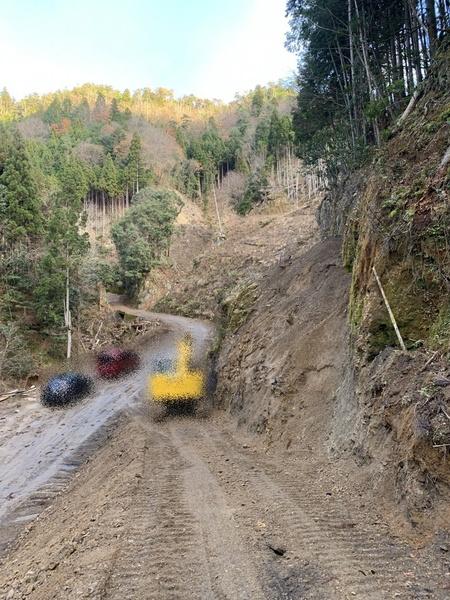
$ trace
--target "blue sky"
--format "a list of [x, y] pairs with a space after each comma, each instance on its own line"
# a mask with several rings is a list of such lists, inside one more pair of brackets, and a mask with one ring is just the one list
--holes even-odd
[[204, 0], [0, 0], [1, 19], [0, 24], [0, 89], [5, 85], [16, 99], [33, 92], [41, 93], [89, 82], [109, 84], [116, 88], [165, 87], [173, 89], [178, 96], [191, 93], [204, 97], [231, 100], [235, 94], [289, 75], [295, 68], [296, 58], [284, 49], [284, 36], [288, 26], [284, 16], [286, 0], [229, 0], [225, 2]]

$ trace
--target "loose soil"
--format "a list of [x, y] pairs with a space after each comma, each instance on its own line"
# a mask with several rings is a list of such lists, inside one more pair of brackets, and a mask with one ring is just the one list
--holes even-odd
[[390, 536], [373, 506], [363, 505], [358, 497], [351, 499], [304, 465], [301, 455], [288, 463], [263, 456], [252, 443], [233, 433], [233, 424], [221, 415], [205, 421], [186, 418], [172, 418], [156, 425], [138, 407], [124, 416], [113, 434], [39, 518], [34, 521], [2, 562], [0, 589], [3, 598], [64, 599], [74, 598], [193, 599], [220, 598], [239, 599], [321, 599], [340, 598], [383, 599], [447, 598], [448, 592], [443, 581], [443, 563], [426, 552], [409, 546]]

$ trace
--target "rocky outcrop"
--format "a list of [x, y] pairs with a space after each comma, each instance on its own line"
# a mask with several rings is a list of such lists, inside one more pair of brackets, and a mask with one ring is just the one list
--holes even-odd
[[357, 204], [360, 197], [361, 190], [364, 183], [364, 177], [362, 172], [359, 171], [348, 176], [334, 189], [327, 191], [317, 210], [317, 218], [322, 238], [341, 236], [344, 234], [349, 216]]

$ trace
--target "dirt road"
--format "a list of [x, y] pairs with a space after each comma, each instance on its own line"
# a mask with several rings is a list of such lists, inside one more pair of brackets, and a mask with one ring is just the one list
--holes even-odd
[[136, 310], [117, 304], [115, 310], [151, 319], [158, 319], [164, 323], [163, 333], [155, 337], [141, 353], [141, 368], [130, 376], [114, 382], [96, 381], [95, 393], [81, 403], [63, 410], [53, 411], [42, 407], [38, 401], [4, 405], [0, 414], [0, 457], [1, 461], [0, 482], [0, 525], [2, 529], [0, 537], [0, 550], [6, 546], [23, 523], [32, 520], [66, 482], [68, 477], [94, 450], [100, 446], [117, 424], [119, 417], [143, 401], [148, 375], [152, 370], [155, 359], [163, 357], [174, 358], [175, 340], [188, 331], [195, 341], [195, 358], [204, 355], [213, 330], [211, 325], [205, 322], [169, 315], [162, 315]]
[[[17, 518], [28, 519], [47, 506], [23, 531], [0, 561], [0, 598], [48, 600], [75, 599], [228, 599], [392, 599], [447, 598], [449, 591], [444, 582], [444, 564], [435, 556], [394, 539], [376, 511], [376, 502], [368, 505], [338, 485], [335, 481], [321, 476], [320, 467], [306, 455], [268, 457], [251, 438], [245, 438], [225, 416], [217, 413], [206, 419], [171, 417], [157, 424], [151, 420], [139, 390], [145, 376], [145, 367], [136, 377], [101, 390], [96, 397], [68, 412], [23, 427], [23, 435], [14, 435], [3, 445], [2, 492], [10, 491], [3, 504], [4, 540], [17, 533]], [[159, 341], [158, 353], [173, 346], [173, 337], [188, 328], [194, 336], [199, 353], [204, 351], [212, 330], [205, 324], [171, 317], [166, 321], [173, 332]], [[156, 351], [149, 349], [145, 365]], [[94, 422], [95, 435], [86, 435]]]

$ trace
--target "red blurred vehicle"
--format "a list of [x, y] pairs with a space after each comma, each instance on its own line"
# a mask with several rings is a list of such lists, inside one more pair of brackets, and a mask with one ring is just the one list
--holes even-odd
[[130, 350], [125, 350], [118, 348], [110, 348], [100, 352], [96, 358], [96, 366], [98, 375], [103, 378], [108, 379], [114, 379], [132, 372], [138, 368], [140, 362], [138, 354]]

